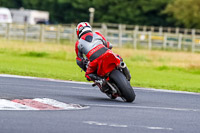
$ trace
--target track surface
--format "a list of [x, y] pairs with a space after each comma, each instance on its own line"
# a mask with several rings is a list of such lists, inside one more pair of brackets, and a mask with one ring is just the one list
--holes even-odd
[[88, 109], [77, 110], [47, 111], [0, 111], [0, 133], [40, 133], [59, 133], [63, 132], [70, 133], [114, 133], [118, 132], [129, 133], [155, 133], [159, 132], [166, 133], [170, 132], [177, 133], [198, 133], [200, 129], [200, 94], [189, 94], [185, 93], [157, 91], [149, 89], [135, 88], [136, 96], [137, 94], [136, 100], [132, 103], [124, 103], [121, 99], [113, 100], [109, 99], [95, 87], [91, 87], [91, 84], [68, 82], [62, 82], [48, 81], [40, 79], [28, 79], [8, 77], [0, 77], [0, 99], [9, 99], [40, 98], [49, 98], [68, 103], [88, 105]]

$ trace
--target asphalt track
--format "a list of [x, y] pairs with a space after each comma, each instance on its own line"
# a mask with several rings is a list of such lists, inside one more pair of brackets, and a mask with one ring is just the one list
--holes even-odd
[[3, 75], [0, 75], [0, 99], [6, 99], [13, 100], [11, 99], [40, 98], [51, 98], [66, 103], [71, 103], [85, 105], [90, 108], [77, 110], [59, 110], [61, 111], [51, 110], [38, 111], [30, 110], [25, 111], [23, 110], [16, 111], [16, 110], [7, 111], [9, 110], [0, 110], [0, 133], [108, 133], [170, 133], [168, 132], [177, 133], [200, 133], [200, 94], [192, 93], [175, 92], [159, 90], [138, 88], [134, 88], [137, 96], [135, 101], [132, 103], [124, 103], [121, 99], [113, 100], [108, 99], [107, 96], [100, 92], [97, 87], [93, 87], [89, 84], [76, 82], [60, 81], [49, 80], [45, 79], [23, 78], [11, 77]]

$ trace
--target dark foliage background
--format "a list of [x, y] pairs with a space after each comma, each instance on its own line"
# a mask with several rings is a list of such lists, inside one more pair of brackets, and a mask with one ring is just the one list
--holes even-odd
[[122, 23], [125, 24], [142, 25], [161, 26], [165, 26], [176, 27], [176, 26], [188, 28], [200, 28], [200, 23], [199, 25], [200, 17], [200, 1], [196, 0], [0, 0], [0, 6], [10, 8], [20, 8], [22, 7], [26, 9], [33, 9], [49, 11], [50, 13], [50, 21], [53, 23], [77, 23], [81, 21], [89, 21], [89, 13], [88, 9], [91, 7], [95, 7], [95, 17], [94, 22]]

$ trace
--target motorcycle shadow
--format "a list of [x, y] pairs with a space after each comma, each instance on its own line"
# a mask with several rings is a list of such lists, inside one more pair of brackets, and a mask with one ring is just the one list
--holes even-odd
[[112, 103], [126, 103], [120, 98], [114, 99], [110, 99], [105, 96], [106, 97], [100, 97], [86, 96], [81, 96], [76, 98], [80, 99], [79, 100], [84, 101], [88, 101], [92, 102], [90, 101], [95, 102], [102, 102], [100, 103], [105, 102], [106, 102], [109, 103], [107, 102]]
[[63, 95], [59, 95], [62, 97], [66, 97], [66, 98], [77, 102], [77, 104], [80, 100], [80, 103], [86, 102], [90, 102], [91, 104], [91, 102], [96, 104], [103, 103], [111, 103], [126, 104], [134, 104], [134, 101], [133, 103], [129, 103], [125, 102], [119, 97], [116, 99], [111, 99], [105, 96], [94, 96], [88, 95], [86, 96], [78, 94], [70, 95], [66, 95], [67, 94]]

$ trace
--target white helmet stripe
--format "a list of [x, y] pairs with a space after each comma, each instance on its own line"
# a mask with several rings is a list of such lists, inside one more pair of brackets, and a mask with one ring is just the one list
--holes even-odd
[[85, 27], [81, 32], [80, 34], [79, 32], [79, 37], [86, 31], [92, 31], [90, 27]]
[[87, 22], [82, 22], [78, 24], [76, 28], [76, 30], [78, 38], [79, 38], [83, 35], [84, 31], [86, 34], [86, 30], [87, 31], [93, 32], [92, 31], [90, 24]]

